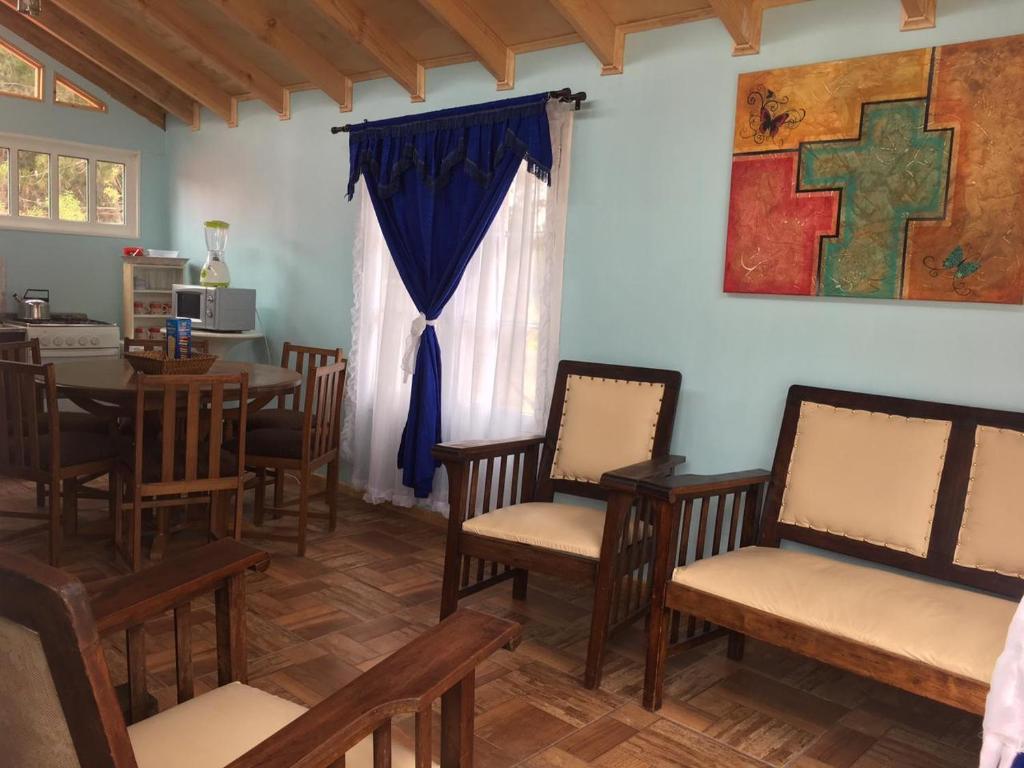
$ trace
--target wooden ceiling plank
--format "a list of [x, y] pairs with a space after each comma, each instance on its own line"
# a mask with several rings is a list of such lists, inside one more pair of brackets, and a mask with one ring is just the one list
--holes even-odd
[[902, 12], [901, 30], [906, 31], [936, 27], [936, 0], [901, 0]]
[[469, 45], [485, 68], [496, 78], [498, 91], [514, 88], [515, 74], [515, 55], [511, 49], [478, 14], [474, 8], [465, 0], [420, 0], [421, 4], [429, 10]]
[[709, 0], [711, 7], [719, 18], [734, 41], [733, 56], [758, 54], [760, 48], [763, 6], [758, 0]]
[[24, 14], [18, 12], [5, 3], [0, 3], [0, 25], [6, 28], [80, 76], [102, 89], [121, 104], [135, 112], [161, 129], [166, 128], [166, 113], [162, 107], [133, 88], [120, 80], [40, 26], [34, 23]]
[[408, 51], [399, 44], [359, 7], [349, 0], [312, 0], [311, 4], [344, 33], [373, 57], [390, 76], [409, 92], [413, 102], [420, 102], [425, 100], [425, 85], [424, 68]]
[[223, 37], [217, 30], [177, 4], [166, 0], [135, 0], [135, 4], [146, 14], [203, 56], [207, 58], [226, 74], [243, 84], [250, 93], [283, 117], [287, 115], [287, 96], [285, 87], [260, 67], [237, 51], [225, 48]]
[[317, 87], [338, 103], [342, 111], [350, 111], [352, 107], [352, 80], [290, 29], [284, 22], [249, 0], [209, 0], [227, 16], [265, 45], [282, 55], [295, 69], [300, 71]]
[[[186, 94], [123, 52], [113, 47], [102, 38], [71, 15], [50, 3], [42, 3], [40, 16], [27, 18], [34, 23], [114, 76], [163, 107], [167, 113], [177, 117], [187, 124], [192, 123], [193, 100]], [[9, 7], [15, 7], [17, 0], [0, 0]]]
[[551, 4], [576, 31], [598, 59], [602, 66], [602, 74], [621, 74], [623, 70], [624, 40], [624, 32], [617, 27], [602, 7], [593, 0], [550, 0]]
[[138, 28], [131, 28], [104, 3], [97, 0], [48, 0], [47, 5], [54, 5], [75, 16], [108, 42], [173, 84], [226, 121], [231, 122], [231, 96], [206, 75], [196, 70], [169, 51], [143, 36]]

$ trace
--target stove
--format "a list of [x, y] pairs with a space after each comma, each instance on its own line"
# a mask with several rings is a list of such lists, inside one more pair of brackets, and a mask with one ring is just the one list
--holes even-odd
[[103, 357], [118, 357], [120, 353], [120, 332], [116, 324], [89, 319], [85, 314], [55, 313], [47, 320], [23, 320], [10, 315], [0, 319], [0, 327], [5, 326], [24, 329], [27, 340], [38, 337], [44, 362], [49, 361]]

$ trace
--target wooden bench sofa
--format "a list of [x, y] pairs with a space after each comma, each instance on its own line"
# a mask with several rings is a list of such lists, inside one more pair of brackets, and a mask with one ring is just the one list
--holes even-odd
[[[654, 503], [657, 541], [644, 703], [650, 709], [659, 708], [669, 641], [682, 613], [729, 630], [729, 657], [741, 659], [745, 634], [973, 713], [983, 713], [991, 673], [1024, 586], [1024, 414], [798, 386], [789, 391], [772, 471], [759, 470], [712, 477], [685, 475], [643, 482], [640, 491]], [[755, 546], [752, 521], [743, 521], [751, 534], [738, 548], [726, 543], [721, 554], [694, 560], [689, 512], [695, 503], [705, 509], [710, 496], [742, 491], [748, 498], [766, 482], [767, 490]], [[701, 553], [712, 527], [703, 519], [697, 536]], [[753, 515], [756, 503], [741, 508]], [[680, 537], [680, 516], [687, 515]]]

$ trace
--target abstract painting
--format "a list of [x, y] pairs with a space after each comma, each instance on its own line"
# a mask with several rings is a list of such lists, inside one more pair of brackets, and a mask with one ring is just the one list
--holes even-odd
[[726, 292], [1024, 304], [1024, 36], [1018, 36], [740, 75], [738, 88], [725, 275]]

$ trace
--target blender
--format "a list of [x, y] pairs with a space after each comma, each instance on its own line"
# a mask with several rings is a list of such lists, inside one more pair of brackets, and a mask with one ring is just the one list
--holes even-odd
[[224, 252], [229, 226], [228, 222], [217, 220], [204, 221], [205, 238], [208, 250], [207, 258], [200, 272], [200, 285], [211, 287], [228, 287], [230, 283], [230, 273], [224, 258]]

